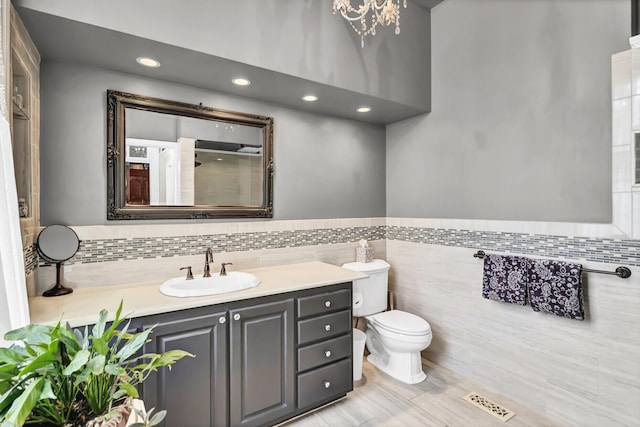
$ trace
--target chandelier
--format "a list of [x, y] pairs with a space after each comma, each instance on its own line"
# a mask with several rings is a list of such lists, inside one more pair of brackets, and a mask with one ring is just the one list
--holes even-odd
[[[362, 3], [356, 7], [351, 6], [351, 0], [333, 0], [333, 13], [335, 14], [339, 11], [343, 17], [347, 20], [356, 33], [361, 36], [361, 47], [364, 48], [364, 37], [368, 35], [375, 35], [377, 25], [381, 24], [386, 27], [395, 22], [395, 35], [400, 33], [399, 15], [400, 11], [400, 0], [362, 0]], [[403, 0], [403, 7], [407, 8], [407, 0]], [[360, 26], [353, 23], [360, 20]]]

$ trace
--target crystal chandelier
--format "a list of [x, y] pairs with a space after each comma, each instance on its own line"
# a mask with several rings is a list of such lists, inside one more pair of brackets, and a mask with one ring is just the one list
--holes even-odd
[[[339, 11], [343, 17], [347, 20], [356, 33], [361, 36], [361, 47], [364, 47], [364, 37], [370, 34], [375, 36], [377, 24], [381, 24], [386, 27], [395, 22], [395, 33], [399, 35], [400, 31], [399, 17], [400, 11], [400, 0], [362, 0], [362, 3], [356, 7], [351, 6], [351, 0], [333, 0], [333, 13], [335, 14]], [[403, 7], [407, 8], [407, 0], [403, 0]], [[356, 21], [360, 21], [360, 25], [353, 24]]]

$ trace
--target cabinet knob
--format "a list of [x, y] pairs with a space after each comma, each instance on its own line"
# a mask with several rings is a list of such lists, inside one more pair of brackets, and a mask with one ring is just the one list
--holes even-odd
[[325, 331], [327, 331], [327, 332], [331, 330], [331, 326], [332, 325], [328, 324], [324, 326]]
[[330, 388], [331, 384], [329, 381], [325, 381], [324, 383], [324, 387], [327, 389]]
[[241, 318], [240, 314], [236, 313], [236, 315], [235, 313], [233, 317], [234, 319], [235, 320], [240, 320], [240, 316]]
[[224, 324], [226, 321], [226, 317], [223, 316], [219, 318], [219, 322], [220, 324]]
[[331, 357], [332, 353], [331, 351], [327, 350], [326, 352], [325, 350], [325, 355], [327, 358]]
[[330, 301], [326, 301], [325, 303], [325, 307], [329, 308], [330, 306], [331, 308], [331, 303]]

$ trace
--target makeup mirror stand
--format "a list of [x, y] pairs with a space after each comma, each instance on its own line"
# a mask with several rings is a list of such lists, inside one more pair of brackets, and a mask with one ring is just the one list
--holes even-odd
[[44, 292], [42, 296], [48, 297], [59, 296], [69, 294], [73, 292], [73, 289], [66, 287], [62, 285], [63, 279], [62, 280], [63, 271], [62, 269], [64, 262], [60, 261], [61, 262], [56, 262], [56, 284], [50, 289]]
[[52, 297], [66, 295], [72, 293], [73, 289], [63, 286], [63, 270], [64, 262], [72, 258], [78, 250], [80, 245], [80, 241], [76, 233], [69, 227], [62, 225], [51, 225], [44, 228], [39, 234], [36, 243], [36, 247], [40, 256], [50, 265], [55, 263], [56, 267], [56, 282], [54, 286], [43, 293], [43, 297]]

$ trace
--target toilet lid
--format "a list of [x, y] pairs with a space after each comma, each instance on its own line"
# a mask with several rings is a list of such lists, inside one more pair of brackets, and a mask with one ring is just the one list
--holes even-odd
[[371, 316], [370, 318], [376, 325], [389, 331], [407, 335], [423, 335], [431, 333], [431, 329], [429, 323], [420, 317], [409, 313], [398, 310], [391, 310]]

